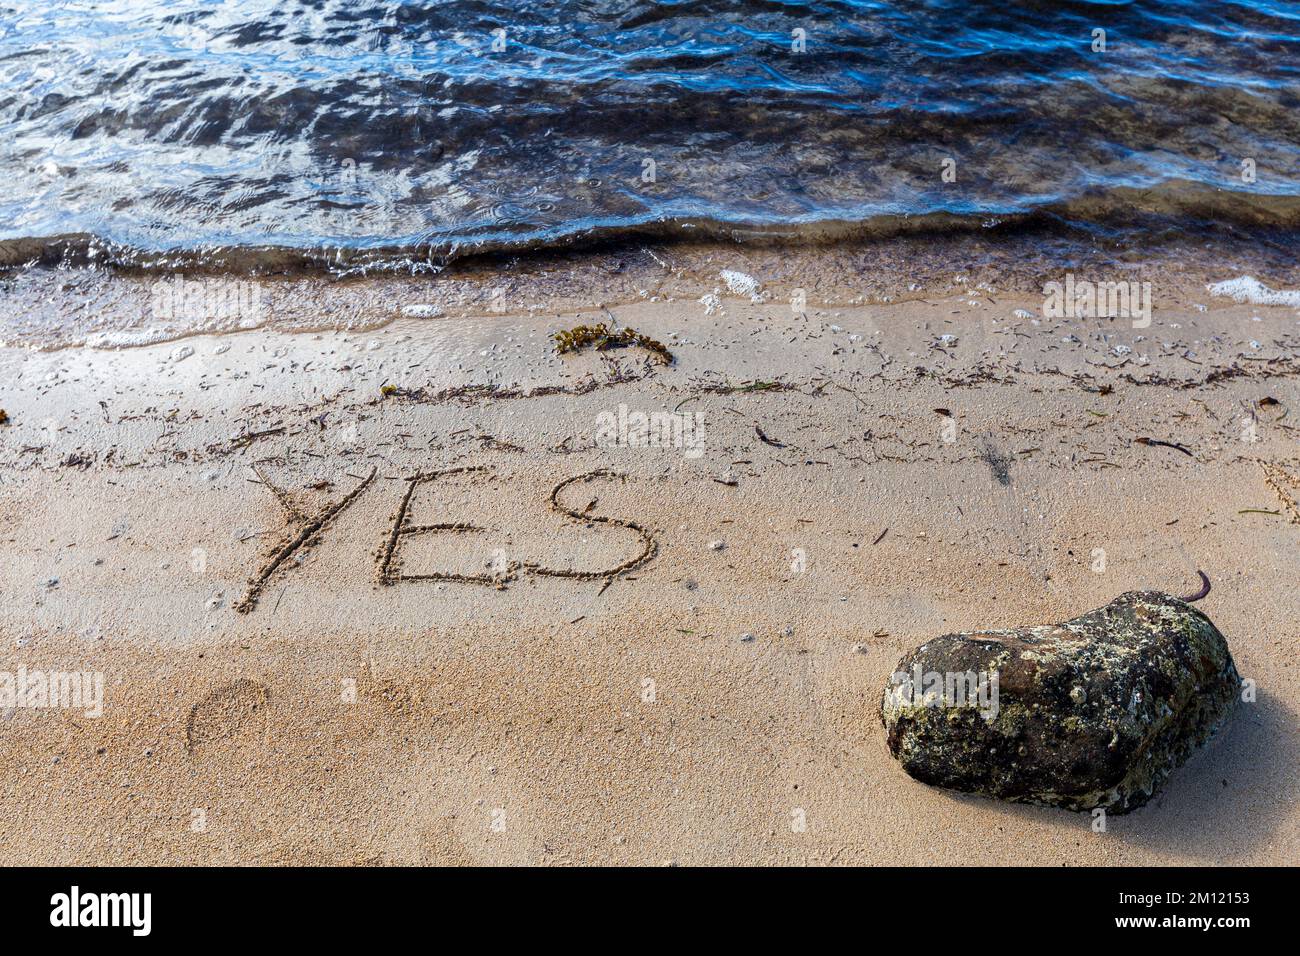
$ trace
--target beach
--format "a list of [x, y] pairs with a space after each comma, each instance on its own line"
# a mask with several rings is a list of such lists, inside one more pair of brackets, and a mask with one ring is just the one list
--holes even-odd
[[[1149, 320], [1046, 315], [1041, 268], [1017, 283], [976, 275], [911, 278], [898, 268], [805, 281], [750, 259], [727, 276], [722, 252], [682, 279], [667, 252], [593, 258], [523, 292], [502, 272], [452, 301], [418, 278], [259, 287], [270, 319], [175, 336], [138, 317], [160, 277], [45, 272], [2, 289], [10, 337], [0, 353], [0, 496], [2, 671], [101, 673], [102, 714], [89, 707], [7, 707], [0, 736], [0, 859], [11, 864], [1293, 864], [1298, 838], [1295, 636], [1300, 480], [1300, 309], [1207, 292], [1207, 275], [1159, 270]], [[1191, 594], [1201, 569], [1214, 586], [1202, 603], [1258, 694], [1143, 807], [1097, 827], [1089, 814], [1009, 804], [932, 789], [905, 776], [884, 746], [880, 696], [901, 655], [940, 633], [1063, 621], [1135, 588]], [[672, 357], [636, 345], [556, 354], [554, 332], [600, 323], [645, 334]], [[89, 283], [102, 321], [79, 324], [54, 299], [73, 299]], [[1271, 289], [1296, 289], [1294, 272], [1258, 276]], [[836, 283], [879, 293], [835, 298]], [[31, 346], [55, 325], [73, 335]]]

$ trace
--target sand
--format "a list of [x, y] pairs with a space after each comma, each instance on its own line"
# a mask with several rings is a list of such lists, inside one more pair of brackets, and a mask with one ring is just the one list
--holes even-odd
[[[353, 864], [1294, 864], [1300, 833], [1295, 636], [1300, 520], [1285, 475], [1300, 477], [1300, 316], [1292, 306], [1238, 304], [1188, 288], [1158, 301], [1150, 329], [1117, 319], [1041, 319], [1042, 298], [974, 288], [834, 309], [723, 293], [712, 316], [695, 298], [466, 317], [399, 312], [420, 298], [384, 303], [396, 317], [366, 331], [243, 330], [125, 349], [0, 350], [0, 498], [2, 670], [87, 671], [104, 674], [103, 713], [19, 707], [0, 711], [0, 862], [14, 863]], [[1089, 815], [1007, 804], [935, 790], [909, 779], [887, 754], [877, 713], [880, 693], [900, 654], [939, 632], [1065, 620], [1134, 587], [1193, 592], [1199, 567], [1214, 581], [1205, 609], [1259, 695], [1147, 805], [1096, 832]], [[611, 317], [666, 343], [673, 365], [636, 348], [555, 356], [549, 332]], [[677, 415], [677, 447], [609, 445], [637, 412]], [[393, 534], [404, 500], [410, 526], [456, 526]], [[262, 578], [254, 607], [236, 610]]]

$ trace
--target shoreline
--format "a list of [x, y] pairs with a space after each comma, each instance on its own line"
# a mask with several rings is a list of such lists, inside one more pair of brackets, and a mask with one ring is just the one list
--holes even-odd
[[[715, 314], [669, 287], [609, 312], [672, 350], [671, 366], [636, 348], [556, 356], [549, 333], [605, 314], [603, 308], [553, 309], [586, 296], [586, 280], [531, 313], [512, 295], [501, 315], [393, 317], [398, 284], [359, 282], [391, 321], [365, 331], [230, 331], [127, 349], [1, 349], [0, 533], [12, 556], [0, 571], [7, 642], [0, 669], [91, 670], [105, 674], [104, 716], [19, 708], [4, 712], [5, 831], [29, 834], [3, 858], [28, 863], [1288, 863], [1300, 838], [1291, 628], [1300, 523], [1259, 462], [1300, 477], [1298, 310], [1208, 298], [1202, 275], [1160, 283], [1149, 329], [1116, 319], [1043, 319], [1041, 294], [979, 289], [979, 279], [902, 301], [792, 310], [781, 278], [744, 259], [769, 296], [761, 303], [722, 292]], [[1062, 621], [1136, 587], [1190, 592], [1203, 568], [1215, 586], [1203, 605], [1260, 693], [1143, 808], [1094, 833], [1088, 815], [1002, 804], [928, 788], [908, 778], [888, 755], [876, 712], [886, 679], [904, 651], [941, 632]], [[373, 480], [277, 566], [252, 611], [234, 609], [273, 556], [375, 470]], [[396, 567], [413, 578], [385, 584], [379, 569], [404, 500], [415, 524], [471, 524], [480, 529], [402, 536]], [[624, 423], [632, 413], [696, 417], [664, 445], [630, 445]], [[639, 528], [655, 542], [653, 558], [606, 578], [640, 553]], [[501, 560], [524, 570], [491, 584], [420, 576], [500, 577]], [[470, 471], [411, 486], [411, 476], [459, 468]], [[686, 288], [705, 270], [666, 273]]]
[[1249, 276], [1275, 290], [1300, 289], [1300, 271], [1289, 246], [1251, 241], [1170, 242], [1154, 248], [1038, 235], [913, 235], [885, 241], [787, 245], [748, 242], [599, 245], [593, 248], [540, 250], [520, 255], [483, 255], [437, 267], [434, 274], [333, 275], [292, 270], [267, 273], [176, 266], [142, 271], [67, 264], [0, 270], [0, 345], [46, 350], [70, 347], [122, 348], [260, 328], [290, 332], [368, 332], [405, 318], [490, 320], [517, 314], [603, 316], [603, 310], [645, 303], [677, 303], [690, 318], [709, 319], [714, 302], [749, 293], [728, 286], [724, 273], [752, 277], [762, 302], [794, 312], [930, 301], [968, 293], [995, 306], [1003, 299], [1026, 299], [1027, 310], [1040, 314], [1047, 285], [1075, 277], [1087, 281], [1150, 284], [1156, 308], [1225, 308], [1233, 299], [1208, 291], [1213, 284]]

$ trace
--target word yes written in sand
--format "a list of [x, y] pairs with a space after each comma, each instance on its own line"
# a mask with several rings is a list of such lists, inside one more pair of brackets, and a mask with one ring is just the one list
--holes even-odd
[[[410, 574], [402, 570], [401, 547], [412, 536], [430, 534], [459, 534], [484, 532], [489, 529], [468, 523], [412, 524], [410, 503], [422, 485], [436, 485], [440, 480], [459, 475], [488, 474], [491, 469], [474, 466], [422, 473], [407, 478], [403, 497], [377, 555], [378, 581], [385, 585], [419, 581], [449, 581], [501, 587], [524, 574], [582, 580], [604, 580], [606, 588], [616, 577], [629, 573], [650, 561], [657, 554], [657, 543], [649, 531], [635, 521], [591, 513], [594, 502], [582, 511], [570, 509], [561, 502], [561, 494], [571, 485], [621, 477], [603, 469], [567, 478], [555, 486], [548, 497], [552, 511], [578, 521], [622, 527], [635, 532], [640, 542], [639, 553], [612, 567], [593, 570], [556, 569], [533, 563], [502, 560], [486, 574], [463, 574], [433, 571]], [[293, 559], [317, 542], [328, 526], [366, 492], [377, 474], [373, 468], [346, 496], [311, 516], [303, 512], [291, 498], [258, 471], [259, 476], [285, 509], [291, 528], [288, 538], [273, 550], [258, 572], [250, 579], [245, 595], [235, 607], [240, 612], [252, 612], [268, 582], [293, 564]]]

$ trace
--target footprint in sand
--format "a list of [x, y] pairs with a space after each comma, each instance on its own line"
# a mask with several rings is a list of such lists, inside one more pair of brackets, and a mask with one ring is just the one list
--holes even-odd
[[187, 724], [187, 748], [192, 751], [204, 743], [232, 737], [239, 733], [265, 704], [268, 698], [268, 690], [264, 685], [248, 679], [240, 679], [215, 689], [191, 708]]

